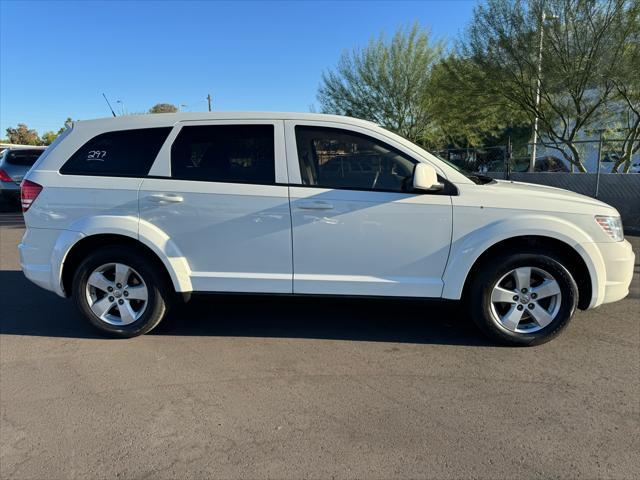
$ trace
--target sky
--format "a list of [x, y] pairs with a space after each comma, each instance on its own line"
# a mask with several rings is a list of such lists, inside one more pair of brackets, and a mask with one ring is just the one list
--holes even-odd
[[80, 120], [110, 116], [102, 93], [106, 94], [116, 112], [141, 113], [160, 101], [181, 105], [182, 111], [207, 111], [207, 93], [212, 94], [214, 111], [308, 111], [317, 104], [316, 95], [322, 72], [334, 67], [343, 51], [362, 45], [383, 32], [389, 37], [399, 27], [417, 22], [430, 30], [434, 38], [452, 42], [464, 29], [478, 0], [386, 1], [279, 2], [149, 1], [47, 1], [37, 2], [0, 0], [0, 138], [8, 127], [24, 123], [40, 132], [59, 129], [67, 117]]

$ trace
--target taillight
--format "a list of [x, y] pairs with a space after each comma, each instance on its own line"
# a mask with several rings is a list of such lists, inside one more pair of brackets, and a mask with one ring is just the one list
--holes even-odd
[[0, 168], [0, 181], [5, 182], [13, 182], [13, 180], [4, 170]]
[[22, 211], [25, 212], [27, 211], [38, 196], [44, 187], [34, 182], [27, 180], [23, 180], [21, 184], [21, 197]]

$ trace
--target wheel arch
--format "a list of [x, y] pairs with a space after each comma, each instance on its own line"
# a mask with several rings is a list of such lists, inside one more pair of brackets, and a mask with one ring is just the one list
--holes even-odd
[[509, 250], [514, 251], [525, 248], [550, 250], [563, 260], [563, 264], [570, 272], [578, 287], [579, 297], [578, 308], [583, 309], [589, 308], [593, 302], [594, 292], [594, 280], [589, 267], [582, 254], [572, 246], [564, 241], [553, 237], [541, 235], [519, 235], [497, 241], [484, 250], [475, 260], [466, 274], [459, 299], [467, 296], [472, 279], [483, 266], [498, 256]]
[[153, 262], [164, 275], [167, 285], [173, 286], [176, 291], [181, 291], [176, 283], [176, 276], [170, 267], [165, 264], [155, 251], [140, 241], [127, 235], [102, 233], [82, 237], [69, 248], [66, 254], [62, 265], [61, 278], [61, 284], [66, 296], [70, 295], [74, 273], [79, 265], [89, 253], [100, 247], [116, 245], [131, 248], [136, 250]]

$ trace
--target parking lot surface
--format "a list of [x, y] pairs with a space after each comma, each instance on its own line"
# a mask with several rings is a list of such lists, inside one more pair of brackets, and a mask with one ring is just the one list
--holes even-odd
[[[16, 247], [24, 231], [20, 214], [5, 213], [0, 214], [0, 475], [1, 479], [146, 478], [550, 478], [638, 478], [640, 470], [640, 286], [637, 264], [631, 293], [626, 300], [577, 315], [564, 333], [550, 343], [527, 350], [490, 345], [468, 324], [461, 309], [432, 302], [231, 296], [199, 298], [177, 310], [153, 333], [129, 341], [99, 338], [68, 302], [27, 282], [20, 271]], [[637, 254], [640, 240], [632, 237]]]

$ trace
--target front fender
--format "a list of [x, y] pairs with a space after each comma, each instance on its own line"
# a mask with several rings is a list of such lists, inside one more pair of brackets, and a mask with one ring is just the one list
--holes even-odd
[[71, 250], [79, 241], [87, 237], [103, 234], [119, 235], [137, 240], [154, 252], [165, 267], [171, 279], [176, 292], [192, 292], [191, 277], [191, 271], [186, 259], [168, 235], [156, 227], [135, 217], [110, 216], [105, 215], [80, 219], [70, 225], [59, 237], [55, 245], [51, 260], [52, 274], [58, 280], [54, 283], [60, 288], [55, 292], [61, 295], [65, 295], [62, 283], [62, 270], [64, 261]]
[[522, 236], [537, 236], [546, 237], [561, 241], [571, 247], [578, 253], [585, 263], [589, 272], [593, 293], [589, 307], [597, 306], [604, 297], [604, 290], [606, 279], [604, 260], [598, 249], [593, 245], [594, 240], [584, 231], [571, 222], [557, 217], [535, 214], [528, 214], [506, 219], [502, 219], [464, 234], [453, 240], [449, 260], [443, 276], [444, 287], [442, 297], [449, 299], [461, 299], [465, 283], [471, 269], [480, 256], [489, 248], [504, 240]]

